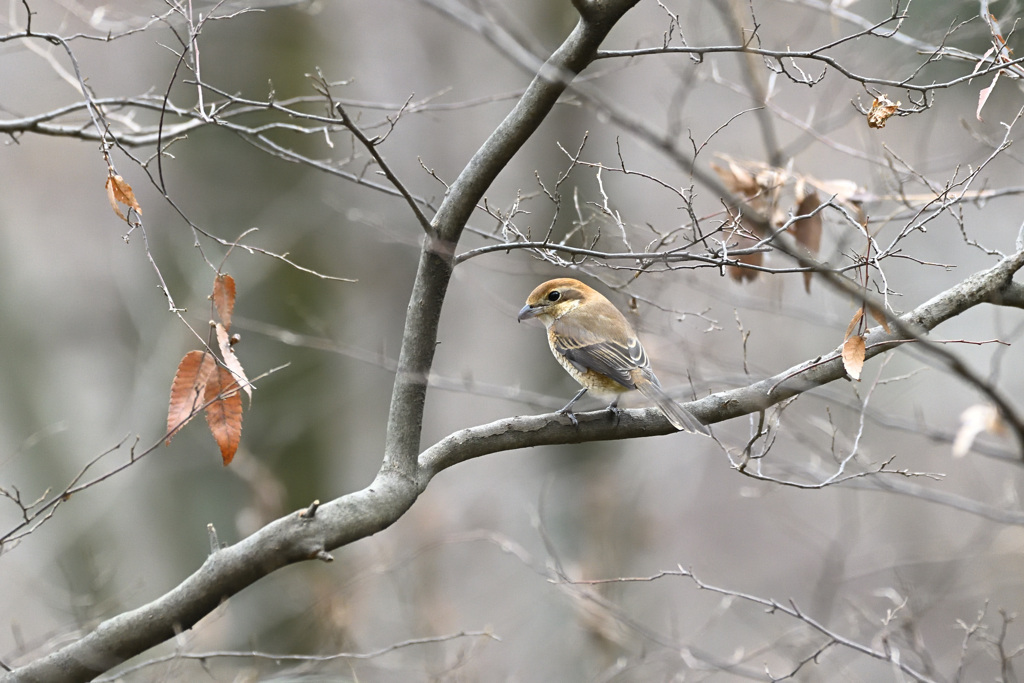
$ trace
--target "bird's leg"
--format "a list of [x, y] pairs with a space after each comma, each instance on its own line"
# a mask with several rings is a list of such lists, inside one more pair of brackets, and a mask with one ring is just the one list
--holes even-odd
[[584, 387], [561, 409], [557, 412], [560, 414], [566, 415], [574, 426], [578, 426], [578, 421], [571, 409], [575, 402], [579, 399], [586, 393], [588, 389]]
[[617, 406], [619, 399], [622, 396], [617, 395], [612, 402], [608, 405], [607, 409], [611, 414], [614, 421], [617, 424], [619, 416], [619, 410]]

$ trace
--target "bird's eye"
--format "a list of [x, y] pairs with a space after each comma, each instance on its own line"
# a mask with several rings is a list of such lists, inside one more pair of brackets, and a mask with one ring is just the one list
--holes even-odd
[[552, 302], [559, 300], [561, 295], [559, 291], [555, 290], [548, 294], [547, 299]]

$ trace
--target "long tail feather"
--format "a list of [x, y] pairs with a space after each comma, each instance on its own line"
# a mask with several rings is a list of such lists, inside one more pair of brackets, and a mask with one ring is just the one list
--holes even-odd
[[677, 429], [693, 433], [700, 433], [706, 435], [711, 435], [708, 427], [670, 397], [656, 383], [646, 380], [635, 383], [637, 389], [657, 406], [665, 416]]

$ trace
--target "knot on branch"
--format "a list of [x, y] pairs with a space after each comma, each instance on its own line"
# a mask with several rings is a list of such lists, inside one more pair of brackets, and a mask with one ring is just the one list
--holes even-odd
[[311, 519], [315, 516], [316, 512], [320, 505], [320, 501], [317, 499], [312, 502], [308, 508], [304, 510], [299, 512], [299, 517], [307, 520]]

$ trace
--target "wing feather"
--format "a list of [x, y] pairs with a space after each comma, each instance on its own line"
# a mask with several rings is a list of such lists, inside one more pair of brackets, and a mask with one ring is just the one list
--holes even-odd
[[649, 360], [639, 340], [633, 335], [619, 339], [602, 339], [591, 331], [564, 319], [557, 319], [552, 326], [553, 336], [552, 349], [562, 355], [581, 371], [592, 370], [608, 377], [631, 389], [635, 389], [634, 371], [641, 370], [644, 375], [654, 376], [649, 371]]

